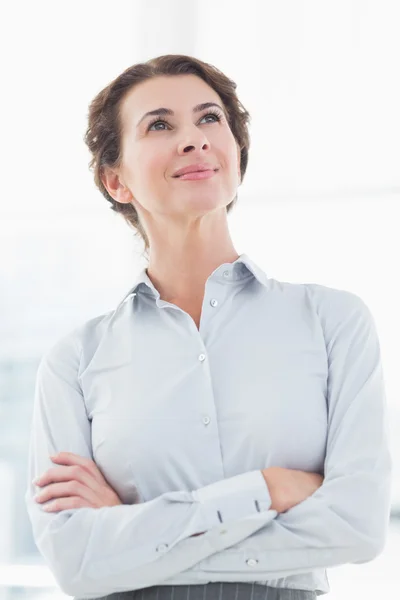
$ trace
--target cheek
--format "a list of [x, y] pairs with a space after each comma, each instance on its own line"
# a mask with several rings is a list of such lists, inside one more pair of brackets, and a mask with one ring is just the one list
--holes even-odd
[[224, 136], [216, 141], [214, 145], [217, 159], [219, 157], [222, 164], [225, 169], [231, 174], [237, 173], [238, 167], [238, 152], [237, 145], [235, 139], [231, 133], [226, 132]]
[[239, 172], [240, 168], [236, 148], [230, 152], [227, 158], [227, 162], [226, 167], [227, 171], [229, 174], [229, 178], [234, 185], [238, 185], [239, 181]]
[[146, 180], [147, 185], [150, 187], [157, 187], [161, 184], [166, 182], [167, 174], [171, 168], [172, 161], [163, 156], [158, 149], [154, 149], [154, 151], [148, 156], [141, 158], [140, 165], [141, 174], [142, 178]]
[[138, 155], [132, 159], [131, 179], [135, 188], [143, 194], [159, 187], [165, 180], [166, 167], [163, 165], [165, 164], [155, 151], [152, 155]]

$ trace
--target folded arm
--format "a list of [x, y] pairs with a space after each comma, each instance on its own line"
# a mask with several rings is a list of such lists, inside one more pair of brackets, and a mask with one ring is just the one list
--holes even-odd
[[[206, 558], [196, 566], [196, 577], [200, 583], [216, 572], [223, 573], [223, 581], [237, 581], [238, 576], [252, 574], [259, 580], [270, 580], [348, 563], [360, 564], [372, 560], [382, 552], [387, 536], [390, 513], [392, 463], [389, 447], [389, 433], [385, 392], [379, 342], [373, 318], [368, 308], [358, 296], [346, 293], [336, 298], [341, 302], [341, 317], [334, 322], [326, 321], [328, 361], [328, 418], [329, 424], [323, 485], [307, 499], [269, 522], [250, 536], [230, 548]], [[254, 559], [250, 570], [246, 560]]]
[[[255, 470], [207, 485], [197, 490], [168, 492], [148, 502], [110, 507], [66, 509], [55, 513], [47, 513], [33, 499], [36, 489], [31, 480], [54, 466], [49, 456], [62, 451], [72, 452], [92, 459], [91, 430], [78, 380], [80, 348], [78, 340], [71, 335], [58, 342], [42, 359], [37, 374], [29, 455], [28, 484], [25, 499], [36, 545], [45, 559], [62, 591], [69, 595], [96, 597], [119, 591], [132, 590], [154, 585], [189, 568], [208, 556], [244, 539], [277, 515], [276, 510], [270, 510], [271, 499], [261, 471]], [[205, 530], [205, 535], [190, 537]]]

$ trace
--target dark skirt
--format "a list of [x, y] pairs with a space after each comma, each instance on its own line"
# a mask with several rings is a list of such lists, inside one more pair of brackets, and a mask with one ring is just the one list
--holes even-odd
[[[117, 592], [90, 600], [315, 600], [317, 596], [316, 592], [312, 591], [283, 588], [276, 588], [262, 584], [239, 582], [212, 582], [205, 584], [177, 585], [158, 585], [131, 591]], [[83, 597], [78, 600], [85, 600]]]

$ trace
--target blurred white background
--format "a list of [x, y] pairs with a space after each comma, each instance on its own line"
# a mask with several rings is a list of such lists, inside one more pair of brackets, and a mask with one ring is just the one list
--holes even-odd
[[62, 597], [35, 546], [23, 500], [26, 483], [27, 448], [37, 364], [42, 354], [52, 343], [84, 321], [114, 308], [130, 287], [143, 263], [137, 241], [121, 217], [113, 213], [95, 186], [87, 165], [90, 158], [83, 139], [90, 100], [126, 67], [161, 54], [189, 54], [216, 66], [237, 83], [238, 96], [252, 117], [249, 164], [236, 207], [229, 217], [235, 246], [259, 262], [269, 276], [283, 281], [314, 282], [351, 291], [361, 296], [375, 317], [382, 349], [395, 467], [390, 538], [383, 554], [370, 564], [342, 566], [328, 571], [332, 600], [391, 597], [396, 593], [395, 572], [400, 552], [400, 405], [398, 393], [396, 343], [400, 335], [398, 265], [400, 254], [399, 218], [400, 206], [400, 2], [396, 0], [246, 0], [149, 0], [19, 1], [0, 4], [2, 183], [0, 223], [0, 478], [5, 495], [0, 500], [0, 599]]

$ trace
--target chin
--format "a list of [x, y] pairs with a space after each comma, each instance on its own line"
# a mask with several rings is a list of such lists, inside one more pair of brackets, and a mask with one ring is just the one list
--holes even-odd
[[186, 207], [191, 206], [194, 210], [198, 210], [202, 209], [207, 212], [221, 208], [226, 207], [227, 204], [226, 201], [219, 200], [214, 197], [205, 198], [204, 195], [199, 197], [194, 197], [187, 199], [186, 203]]

